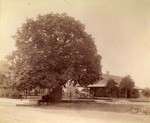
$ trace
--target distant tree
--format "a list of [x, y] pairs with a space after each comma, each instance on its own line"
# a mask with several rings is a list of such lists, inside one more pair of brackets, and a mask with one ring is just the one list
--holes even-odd
[[79, 83], [82, 86], [86, 86], [100, 79], [101, 71], [101, 56], [97, 54], [97, 50], [93, 39], [91, 35], [87, 34], [85, 30], [85, 26], [79, 21], [75, 20], [74, 18], [70, 17], [65, 14], [55, 14], [51, 13], [46, 15], [39, 15], [35, 20], [31, 19], [27, 19], [27, 21], [23, 24], [21, 28], [19, 28], [15, 36], [13, 36], [16, 42], [16, 50], [12, 54], [12, 55], [7, 57], [7, 60], [11, 63], [13, 71], [13, 78], [15, 81], [17, 87], [21, 89], [34, 88], [38, 86], [42, 88], [49, 88], [50, 90], [55, 88], [58, 86], [62, 86], [66, 84], [69, 80], [75, 84]]
[[112, 92], [115, 90], [113, 89], [117, 89], [116, 88], [117, 83], [113, 80], [115, 79], [110, 78], [107, 82], [106, 88], [106, 92], [109, 93], [111, 99], [112, 95]]
[[133, 89], [135, 85], [134, 81], [130, 78], [132, 77], [128, 75], [128, 76], [123, 77], [120, 83], [119, 88], [120, 90], [125, 92], [124, 95], [125, 93], [125, 98], [127, 98], [128, 93], [129, 95], [130, 96]]
[[0, 87], [4, 87], [4, 81], [6, 80], [6, 76], [5, 75], [0, 73]]
[[10, 78], [10, 76], [6, 76], [5, 74], [0, 73], [0, 91], [3, 90], [1, 94], [0, 92], [0, 96], [5, 97], [10, 97], [10, 96], [12, 93], [12, 91], [9, 91], [13, 89], [13, 84]]
[[142, 92], [143, 96], [148, 97], [146, 98], [150, 97], [150, 88], [146, 88], [142, 90]]

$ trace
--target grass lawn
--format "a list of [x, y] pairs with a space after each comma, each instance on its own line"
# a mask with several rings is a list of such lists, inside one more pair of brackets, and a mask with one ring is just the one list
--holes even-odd
[[[150, 103], [148, 102], [138, 102], [126, 100], [121, 99], [113, 101], [96, 100], [90, 99], [82, 99], [78, 100], [72, 100], [70, 103], [70, 100], [64, 100], [60, 103], [53, 103], [37, 105], [37, 101], [34, 101], [26, 105], [26, 103], [24, 106], [28, 106], [37, 107], [47, 109], [65, 110], [78, 110], [100, 111], [110, 112], [123, 113], [132, 113], [149, 114], [150, 116]], [[23, 105], [21, 103], [22, 107]]]
[[[122, 104], [112, 104], [104, 103], [88, 102], [75, 102], [69, 103], [64, 102], [60, 103], [51, 103], [47, 105], [43, 105], [39, 106], [36, 107], [47, 108], [55, 109], [62, 110], [60, 109], [79, 110], [86, 110], [101, 111], [113, 112], [124, 113], [131, 112], [132, 107], [135, 107], [135, 105], [129, 105], [131, 104], [126, 105]], [[140, 105], [136, 105], [136, 108], [141, 108], [144, 106]]]

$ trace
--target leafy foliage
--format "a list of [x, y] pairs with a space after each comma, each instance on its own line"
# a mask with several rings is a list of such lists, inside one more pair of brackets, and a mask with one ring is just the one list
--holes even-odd
[[134, 88], [135, 83], [134, 82], [129, 75], [124, 77], [123, 76], [123, 80], [122, 78], [119, 88], [120, 86], [120, 89], [125, 89], [130, 90]]
[[0, 87], [3, 87], [4, 85], [4, 81], [6, 80], [6, 76], [5, 75], [0, 73]]
[[35, 20], [31, 19], [27, 19], [27, 21], [23, 24], [21, 28], [19, 28], [15, 36], [13, 36], [16, 42], [16, 50], [12, 54], [12, 55], [7, 57], [9, 63], [11, 63], [13, 71], [13, 78], [17, 87], [22, 89], [29, 88], [33, 88], [39, 86], [42, 88], [53, 88], [60, 85], [65, 85], [68, 80], [72, 81], [76, 84], [78, 83], [83, 86], [90, 84], [100, 79], [101, 70], [100, 59], [101, 61], [101, 56], [97, 54], [97, 50], [93, 40], [92, 36], [85, 32], [85, 26], [81, 22], [74, 19], [74, 18], [70, 17], [65, 14], [55, 14], [51, 13], [46, 15], [39, 15]]
[[116, 87], [117, 83], [113, 80], [115, 79], [110, 78], [107, 82], [106, 89], [106, 93], [107, 91], [110, 95], [110, 98], [112, 94], [112, 90], [113, 92], [115, 88], [116, 90]]
[[143, 96], [148, 97], [150, 97], [150, 89], [148, 88], [146, 88], [142, 90], [142, 92]]
[[127, 97], [127, 92], [130, 91], [130, 93], [133, 89], [135, 85], [134, 81], [133, 81], [129, 75], [124, 77], [123, 77], [120, 83], [119, 88], [120, 90], [125, 92], [125, 97]]

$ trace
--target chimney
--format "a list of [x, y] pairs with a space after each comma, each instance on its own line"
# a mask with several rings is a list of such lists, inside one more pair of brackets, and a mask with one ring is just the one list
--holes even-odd
[[109, 77], [109, 71], [106, 71], [106, 73]]
[[108, 81], [109, 79], [109, 71], [106, 71], [106, 77]]

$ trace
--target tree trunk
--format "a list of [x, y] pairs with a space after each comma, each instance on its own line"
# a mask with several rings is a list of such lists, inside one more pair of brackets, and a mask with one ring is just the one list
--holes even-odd
[[96, 89], [94, 89], [94, 100], [96, 96]]
[[69, 95], [70, 93], [69, 97], [70, 95], [70, 103], [71, 101], [72, 96], [71, 91], [72, 91], [71, 88], [71, 81], [70, 84], [70, 90], [68, 91], [70, 91]]
[[125, 92], [125, 99], [127, 99], [127, 89]]
[[69, 97], [70, 95], [70, 103], [72, 99], [72, 96], [71, 91]]
[[51, 95], [51, 96], [54, 100], [54, 102], [61, 102], [62, 100], [62, 86], [58, 86], [52, 90]]
[[110, 92], [110, 99], [111, 101], [112, 94]]
[[25, 96], [27, 100], [27, 88], [25, 91]]
[[119, 88], [118, 93], [119, 91], [118, 98], [120, 98], [120, 89]]

